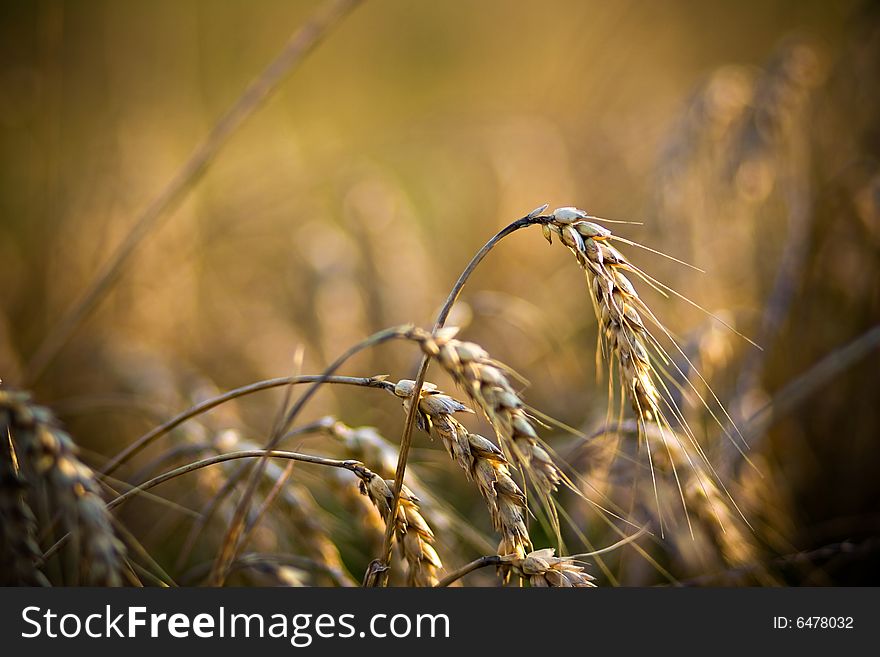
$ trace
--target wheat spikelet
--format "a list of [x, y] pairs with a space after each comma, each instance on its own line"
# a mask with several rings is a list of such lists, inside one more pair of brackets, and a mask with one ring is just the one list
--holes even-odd
[[20, 446], [24, 478], [32, 485], [43, 484], [51, 500], [61, 510], [64, 522], [82, 550], [78, 565], [83, 582], [93, 585], [117, 586], [121, 584], [125, 558], [125, 548], [113, 529], [113, 520], [100, 494], [100, 487], [95, 472], [78, 459], [75, 445], [70, 437], [58, 427], [57, 422], [49, 410], [33, 403], [27, 394], [0, 390], [0, 435], [11, 436], [12, 444]]
[[[408, 577], [407, 582], [410, 586], [433, 587], [439, 582], [437, 571], [442, 567], [442, 563], [434, 547], [434, 533], [420, 513], [418, 500], [404, 484], [401, 490], [397, 515], [394, 520], [396, 536], [408, 565]], [[360, 487], [362, 494], [367, 495], [387, 522], [390, 514], [393, 495], [394, 481], [385, 479], [364, 468], [357, 473], [361, 480]]]
[[527, 474], [551, 513], [550, 495], [556, 490], [563, 475], [541, 444], [531, 420], [523, 408], [523, 402], [511, 384], [503, 366], [492, 360], [484, 349], [475, 343], [461, 341], [454, 338], [455, 329], [442, 329], [434, 335], [417, 328], [409, 330], [407, 337], [418, 342], [425, 353], [436, 358], [455, 381], [482, 410], [492, 425], [501, 446], [511, 463]]
[[583, 567], [578, 564], [575, 557], [556, 557], [551, 547], [531, 552], [523, 557], [509, 557], [502, 559], [509, 564], [517, 574], [528, 580], [532, 587], [593, 587], [593, 577], [584, 571]]
[[[469, 480], [474, 481], [486, 503], [494, 528], [502, 535], [497, 554], [524, 556], [532, 546], [525, 520], [527, 511], [525, 496], [511, 476], [507, 459], [497, 446], [482, 436], [471, 433], [452, 414], [456, 412], [474, 412], [461, 402], [438, 391], [433, 384], [427, 383], [422, 387], [418, 409], [418, 421], [420, 428], [441, 441], [452, 459], [464, 470]], [[403, 399], [404, 410], [408, 410], [415, 383], [410, 380], [401, 380], [393, 387], [393, 393]]]

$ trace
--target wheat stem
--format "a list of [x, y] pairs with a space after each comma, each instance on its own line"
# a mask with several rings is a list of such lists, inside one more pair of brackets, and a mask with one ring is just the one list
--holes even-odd
[[435, 586], [437, 588], [447, 587], [468, 574], [474, 571], [485, 567], [501, 565], [503, 561], [501, 556], [495, 555], [488, 555], [480, 557], [451, 573], [439, 581]]

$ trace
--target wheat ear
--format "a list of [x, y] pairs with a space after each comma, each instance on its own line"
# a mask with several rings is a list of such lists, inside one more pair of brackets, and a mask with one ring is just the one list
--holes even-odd
[[100, 485], [94, 471], [78, 459], [76, 446], [70, 437], [59, 428], [57, 421], [49, 409], [33, 403], [27, 394], [19, 392], [0, 391], [0, 434], [11, 438], [12, 444], [20, 447], [21, 469], [25, 480], [33, 486], [43, 484], [51, 500], [61, 511], [68, 530], [76, 539], [81, 551], [78, 567], [84, 582], [91, 585], [115, 586], [121, 585], [125, 561], [125, 548], [113, 529], [113, 519], [100, 493]]
[[[465, 472], [469, 480], [474, 481], [487, 506], [494, 528], [502, 535], [498, 550], [499, 555], [513, 555], [524, 557], [532, 545], [525, 520], [527, 511], [525, 495], [511, 476], [508, 460], [496, 445], [482, 436], [472, 433], [452, 415], [457, 412], [474, 412], [461, 402], [437, 390], [432, 383], [424, 383], [420, 393], [417, 421], [420, 428], [441, 441], [450, 456]], [[414, 380], [401, 380], [393, 387], [393, 394], [403, 399], [404, 410], [408, 410], [414, 388]]]
[[614, 357], [619, 367], [622, 384], [638, 417], [645, 421], [660, 421], [662, 414], [659, 404], [661, 397], [654, 379], [655, 368], [650, 355], [651, 337], [638, 310], [649, 312], [623, 270], [634, 270], [621, 253], [607, 242], [612, 231], [585, 219], [588, 215], [574, 208], [562, 208], [554, 211], [554, 222], [541, 227], [549, 242], [553, 233], [559, 236], [561, 242], [570, 249], [587, 275], [594, 309], [599, 324], [604, 353]]
[[[401, 489], [394, 526], [396, 536], [408, 565], [408, 575], [407, 582], [410, 586], [425, 587], [434, 587], [439, 581], [437, 572], [442, 567], [442, 563], [434, 547], [434, 533], [421, 514], [418, 503], [418, 498], [404, 485]], [[384, 479], [364, 467], [356, 472], [360, 480], [360, 489], [373, 503], [387, 523], [394, 497], [394, 481]]]

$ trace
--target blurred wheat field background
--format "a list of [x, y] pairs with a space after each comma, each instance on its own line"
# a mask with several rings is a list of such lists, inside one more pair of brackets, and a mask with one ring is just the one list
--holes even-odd
[[[641, 249], [617, 244], [632, 262], [719, 318], [631, 277], [641, 296], [681, 344], [665, 394], [683, 410], [670, 429], [693, 437], [715, 470], [687, 483], [687, 454], [645, 450], [658, 435], [608, 383], [607, 364], [597, 363], [597, 321], [583, 272], [558, 245], [548, 246], [533, 226], [505, 238], [476, 269], [448, 322], [528, 381], [512, 385], [540, 421], [535, 427], [571, 483], [557, 492], [561, 536], [555, 536], [513, 465], [510, 474], [529, 496], [526, 523], [535, 549], [553, 547], [559, 555], [584, 554], [634, 536], [625, 546], [583, 560], [596, 585], [858, 585], [878, 582], [880, 422], [877, 387], [880, 335], [880, 13], [868, 2], [442, 2], [366, 1], [332, 29], [211, 161], [205, 175], [140, 243], [105, 297], [42, 368], [33, 358], [203, 137], [321, 2], [3, 2], [0, 45], [0, 353], [4, 561], [24, 550], [40, 563], [37, 579], [25, 582], [8, 568], [3, 583], [208, 583], [245, 490], [240, 460], [180, 476], [110, 512], [98, 507], [133, 485], [202, 457], [265, 446], [278, 422], [280, 406], [303, 393], [302, 386], [245, 395], [177, 426], [106, 478], [95, 477], [120, 450], [179, 413], [226, 391], [273, 377], [319, 374], [346, 349], [383, 328], [410, 323], [427, 328], [468, 260], [496, 231], [544, 202], [643, 225], [607, 225], [617, 234], [698, 266], [703, 274]], [[351, 585], [381, 551], [385, 523], [371, 477], [274, 459], [266, 467], [235, 561], [223, 581], [230, 584]], [[497, 549], [498, 536], [481, 494], [446, 453], [440, 435], [416, 428], [405, 479], [409, 528], [432, 527], [400, 539], [390, 583], [407, 584], [415, 563], [431, 571], [432, 549], [443, 562], [437, 578]], [[309, 400], [281, 449], [363, 462], [382, 478], [393, 479], [404, 420], [399, 397], [366, 387], [326, 385]], [[414, 379], [421, 352], [413, 344], [389, 342], [356, 354], [338, 375]], [[427, 380], [476, 409], [450, 371], [434, 363]], [[733, 433], [713, 394], [750, 444], [744, 458], [724, 432]], [[96, 565], [125, 553], [127, 575], [109, 578]], [[491, 425], [478, 414], [458, 416], [469, 430], [494, 439]], [[499, 585], [494, 567], [462, 577], [463, 585]], [[44, 561], [38, 558], [72, 527], [82, 534]], [[17, 462], [33, 458], [41, 482]], [[551, 567], [578, 581], [567, 561]], [[757, 350], [717, 319], [761, 344]]]

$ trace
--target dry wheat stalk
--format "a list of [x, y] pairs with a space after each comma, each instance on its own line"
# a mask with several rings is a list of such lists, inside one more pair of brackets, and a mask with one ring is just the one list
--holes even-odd
[[[418, 410], [418, 423], [420, 428], [441, 441], [452, 459], [464, 470], [468, 478], [476, 483], [479, 491], [486, 503], [495, 529], [502, 535], [497, 554], [524, 557], [532, 546], [525, 520], [527, 511], [525, 496], [511, 476], [508, 462], [501, 450], [493, 443], [480, 435], [470, 433], [452, 414], [456, 412], [474, 412], [461, 402], [437, 390], [433, 384], [425, 383], [421, 389]], [[414, 387], [414, 380], [401, 380], [393, 387], [393, 393], [403, 399], [403, 407], [408, 410]]]
[[485, 414], [495, 431], [502, 449], [512, 464], [521, 469], [529, 477], [548, 509], [552, 508], [549, 498], [562, 479], [562, 474], [540, 442], [531, 420], [524, 410], [522, 401], [510, 382], [504, 366], [490, 358], [488, 353], [477, 344], [458, 340], [453, 337], [457, 329], [442, 329], [433, 334], [418, 328], [408, 330], [407, 337], [417, 342], [426, 354], [435, 358]]
[[517, 574], [528, 580], [532, 587], [593, 587], [593, 577], [584, 571], [583, 567], [576, 562], [576, 557], [556, 557], [551, 547], [531, 552], [523, 557], [506, 557], [501, 560], [507, 562]]
[[[434, 533], [420, 513], [418, 500], [405, 485], [401, 489], [395, 525], [395, 533], [408, 565], [408, 581], [409, 586], [432, 587], [438, 583], [437, 571], [442, 567], [442, 563], [434, 547]], [[386, 521], [391, 512], [394, 484], [393, 480], [386, 480], [365, 468], [355, 472], [361, 480], [360, 487], [362, 494], [368, 496]]]
[[0, 391], [0, 435], [10, 436], [14, 445], [20, 446], [17, 452], [21, 457], [21, 472], [31, 485], [43, 484], [53, 504], [62, 512], [63, 521], [81, 549], [78, 565], [82, 579], [86, 584], [112, 586], [121, 585], [125, 559], [125, 548], [113, 529], [113, 519], [100, 494], [100, 485], [93, 470], [78, 459], [74, 442], [59, 426], [51, 411], [32, 402], [27, 394], [19, 392]]

